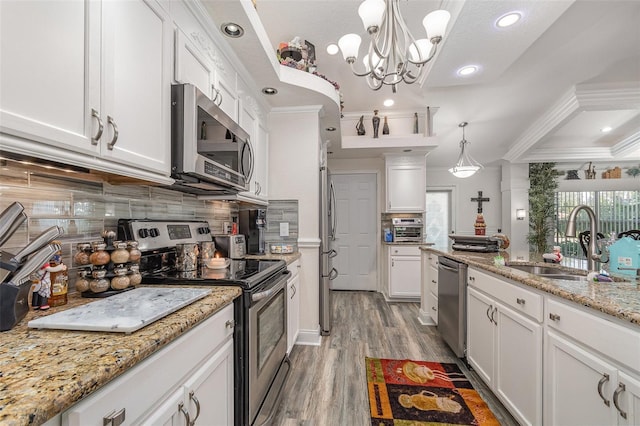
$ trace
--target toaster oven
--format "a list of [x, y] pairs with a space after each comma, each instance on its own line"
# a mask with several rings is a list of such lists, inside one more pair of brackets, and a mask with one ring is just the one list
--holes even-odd
[[423, 242], [423, 220], [420, 218], [392, 218], [393, 236], [393, 242]]

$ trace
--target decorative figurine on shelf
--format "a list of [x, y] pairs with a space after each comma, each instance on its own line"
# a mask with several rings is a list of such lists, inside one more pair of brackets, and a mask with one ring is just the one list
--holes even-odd
[[578, 175], [578, 170], [568, 170], [566, 180], [578, 180], [580, 179]]
[[584, 171], [585, 175], [585, 179], [591, 180], [596, 178], [595, 166], [591, 164], [593, 163], [591, 162], [589, 162], [589, 166], [588, 166], [587, 170]]
[[414, 134], [418, 134], [418, 114], [416, 111], [414, 114], [414, 119], [413, 132]]
[[482, 213], [478, 213], [476, 217], [476, 220], [474, 224], [475, 234], [476, 235], [485, 235], [486, 233], [486, 224]]
[[359, 136], [365, 135], [366, 133], [365, 127], [363, 123], [364, 115], [362, 115], [359, 120], [356, 126], [357, 134]]
[[387, 116], [384, 117], [383, 132], [382, 130], [383, 135], [389, 135], [389, 128], [387, 120]]
[[378, 138], [378, 134], [380, 121], [380, 117], [378, 115], [378, 109], [374, 110], [374, 115], [372, 119], [373, 127], [373, 134], [374, 132], [373, 138]]

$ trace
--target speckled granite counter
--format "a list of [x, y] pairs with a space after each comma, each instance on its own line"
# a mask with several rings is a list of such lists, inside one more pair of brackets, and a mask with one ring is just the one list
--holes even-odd
[[[505, 266], [495, 266], [493, 260], [497, 253], [485, 253], [458, 251], [421, 245], [421, 250], [434, 252], [439, 255], [446, 255], [475, 267], [500, 275], [526, 285], [597, 310], [629, 322], [640, 325], [640, 281], [627, 278], [623, 281], [604, 283], [565, 280], [544, 278]], [[556, 267], [584, 273], [586, 271], [569, 268], [563, 264], [559, 265], [544, 263], [548, 267]], [[532, 261], [527, 262], [517, 261], [512, 264], [533, 264], [542, 262], [541, 258], [532, 257]], [[508, 263], [509, 262], [508, 253], [500, 252]]]
[[230, 303], [242, 293], [240, 287], [211, 287], [211, 294], [131, 334], [31, 329], [26, 326], [29, 320], [85, 304], [95, 300], [71, 294], [67, 305], [45, 311], [32, 311], [12, 330], [0, 333], [0, 425], [16, 425], [41, 424], [56, 415], [160, 349]]
[[383, 241], [382, 244], [385, 245], [403, 245], [422, 246], [429, 246], [433, 245], [433, 243], [417, 242], [389, 242]]
[[301, 258], [301, 252], [295, 252], [297, 253], [285, 254], [273, 254], [269, 253], [262, 255], [245, 255], [245, 258], [250, 259], [278, 260], [284, 260], [288, 266], [296, 260]]

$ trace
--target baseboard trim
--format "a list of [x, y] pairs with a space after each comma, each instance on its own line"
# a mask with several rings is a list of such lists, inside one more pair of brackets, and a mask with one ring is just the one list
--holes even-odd
[[430, 326], [434, 326], [436, 325], [429, 313], [420, 309], [419, 312], [418, 318], [419, 322], [423, 325]]
[[294, 345], [298, 345], [321, 346], [321, 338], [319, 328], [315, 330], [300, 330]]

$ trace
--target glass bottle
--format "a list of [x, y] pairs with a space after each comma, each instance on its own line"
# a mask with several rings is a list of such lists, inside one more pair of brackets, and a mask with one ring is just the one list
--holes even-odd
[[102, 242], [94, 242], [92, 246], [93, 246], [93, 252], [90, 256], [90, 262], [91, 264], [99, 266], [108, 264], [110, 260], [110, 256], [106, 249], [106, 244]]
[[[68, 301], [67, 297], [68, 291], [68, 274], [67, 267], [62, 260], [62, 251], [58, 251], [50, 258], [48, 269], [51, 287], [51, 293], [48, 299], [48, 304], [53, 307], [65, 305]], [[52, 244], [60, 244], [60, 241], [53, 241]]]
[[141, 257], [141, 252], [138, 247], [138, 242], [136, 241], [128, 241], [129, 259], [130, 262], [139, 262]]
[[92, 292], [97, 293], [103, 292], [109, 289], [110, 284], [109, 279], [105, 278], [107, 270], [102, 269], [92, 271], [93, 279], [89, 283], [89, 287]]
[[75, 283], [75, 285], [76, 291], [81, 292], [85, 292], [89, 290], [90, 286], [90, 282], [88, 278], [87, 279], [88, 271], [84, 270], [79, 270], [78, 273], [78, 277]]
[[115, 264], [123, 264], [129, 261], [129, 256], [130, 258], [129, 252], [127, 249], [127, 243], [122, 241], [115, 241], [114, 244], [115, 249], [111, 253], [110, 257], [111, 261]]
[[85, 242], [83, 243], [78, 243], [76, 247], [76, 253], [74, 257], [74, 265], [81, 266], [90, 264], [91, 244]]
[[121, 290], [129, 287], [130, 283], [130, 279], [127, 275], [127, 267], [117, 268], [114, 271], [116, 276], [112, 278], [110, 284], [112, 289], [117, 290]]
[[139, 271], [139, 265], [137, 264], [133, 264], [130, 266], [130, 270], [131, 274], [129, 276], [130, 284], [131, 286], [135, 286], [140, 284], [142, 280], [142, 276]]
[[387, 119], [387, 116], [384, 117], [383, 132], [382, 130], [383, 135], [389, 135], [389, 127]]

